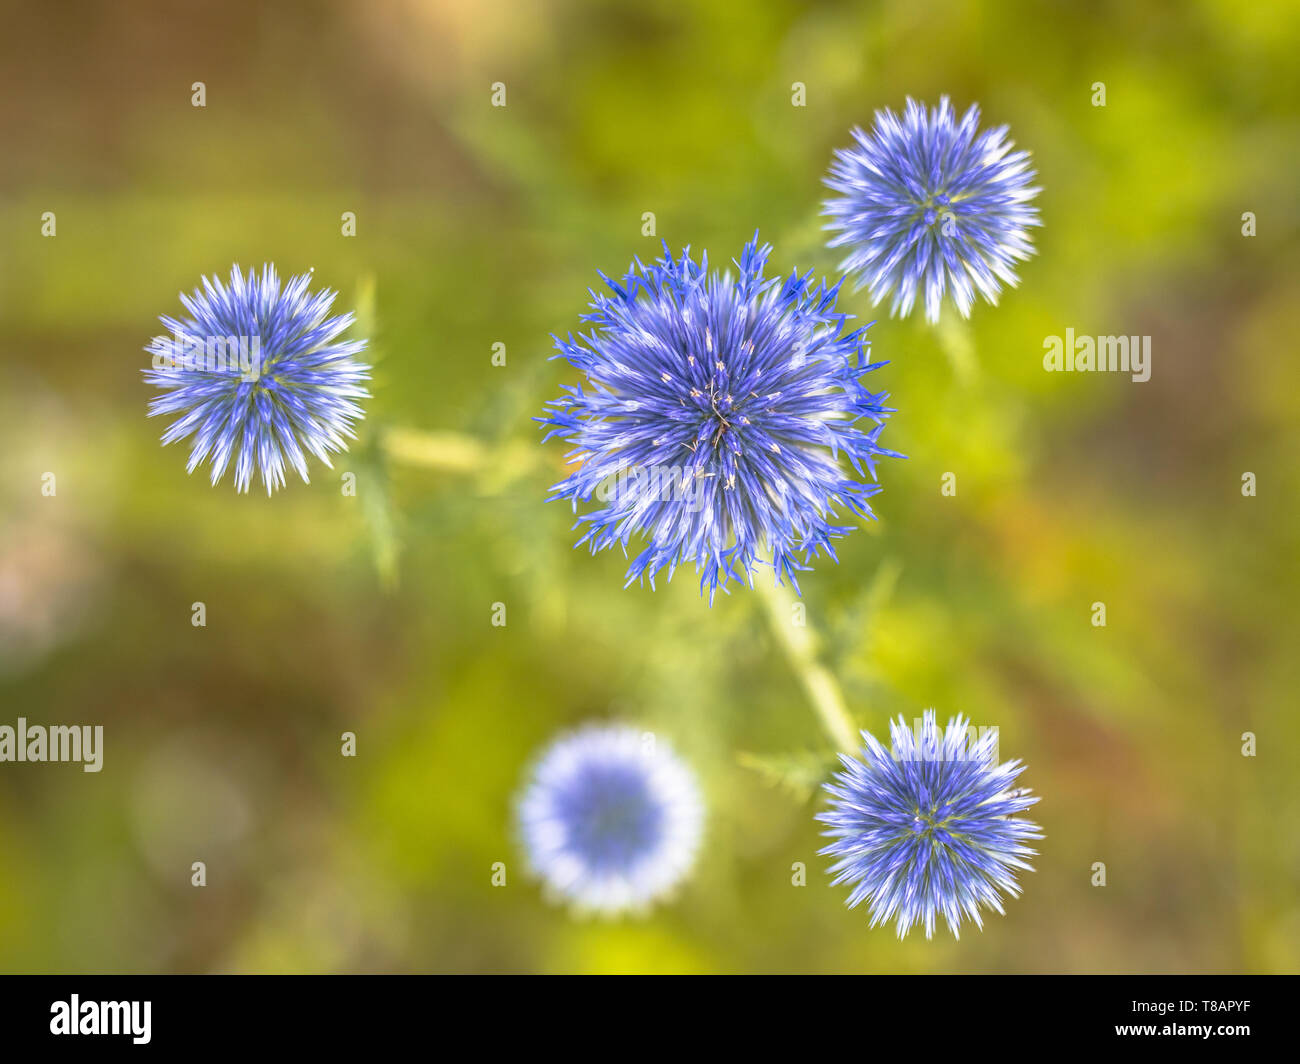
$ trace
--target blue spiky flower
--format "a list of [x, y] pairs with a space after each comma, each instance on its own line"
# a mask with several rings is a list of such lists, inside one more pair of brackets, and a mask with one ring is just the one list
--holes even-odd
[[518, 805], [519, 828], [532, 870], [543, 880], [548, 890], [581, 912], [611, 915], [624, 911], [643, 911], [678, 885], [692, 868], [702, 833], [703, 806], [693, 773], [661, 739], [630, 727], [618, 725], [589, 725], [551, 744], [533, 768]]
[[946, 288], [963, 317], [969, 316], [975, 289], [995, 305], [1003, 283], [1017, 285], [1016, 264], [1033, 254], [1028, 228], [1040, 224], [1037, 209], [1028, 205], [1040, 189], [1030, 186], [1034, 175], [1027, 151], [1013, 151], [1005, 126], [979, 132], [979, 107], [973, 104], [959, 122], [946, 96], [931, 110], [909, 98], [902, 118], [889, 110], [877, 111], [871, 135], [855, 127], [853, 148], [837, 150], [825, 184], [842, 195], [826, 201], [823, 213], [831, 217], [826, 229], [839, 231], [827, 244], [850, 249], [840, 267], [866, 287], [877, 304], [893, 292], [891, 313], [907, 316], [919, 295], [923, 300], [928, 321], [937, 321]]
[[830, 870], [835, 884], [853, 884], [847, 903], [851, 909], [867, 901], [873, 927], [894, 919], [900, 939], [916, 924], [922, 924], [929, 939], [940, 914], [956, 937], [963, 919], [969, 917], [982, 928], [981, 906], [1002, 912], [1001, 891], [1018, 897], [1015, 869], [1032, 870], [1024, 859], [1036, 853], [1023, 843], [1042, 837], [1037, 825], [1016, 815], [1038, 801], [1028, 790], [1012, 788], [1024, 766], [1018, 761], [997, 764], [997, 730], [989, 730], [976, 737], [963, 717], [950, 720], [946, 729], [937, 727], [934, 710], [926, 710], [915, 734], [907, 729], [902, 717], [891, 723], [892, 753], [885, 750], [871, 734], [863, 732], [864, 747], [857, 759], [841, 755], [844, 770], [824, 787], [831, 797], [829, 809], [816, 817], [829, 827], [822, 833], [835, 840], [819, 852], [837, 858]]
[[179, 298], [190, 317], [180, 320], [164, 315], [160, 319], [171, 335], [157, 337], [144, 349], [153, 355], [152, 368], [144, 371], [145, 381], [164, 390], [150, 402], [149, 416], [179, 414], [161, 437], [164, 444], [193, 436], [187, 473], [208, 461], [214, 486], [232, 463], [236, 490], [246, 492], [256, 472], [269, 494], [285, 484], [286, 464], [308, 482], [307, 451], [330, 467], [329, 453], [347, 450], [346, 438], [355, 438], [353, 424], [365, 416], [357, 401], [369, 395], [361, 382], [369, 378], [368, 366], [354, 358], [365, 348], [366, 340], [343, 341], [338, 337], [355, 321], [352, 313], [329, 317], [335, 291], [308, 292], [311, 273], [295, 276], [282, 289], [273, 264], [264, 266], [260, 277], [250, 270], [246, 276], [234, 265], [228, 286], [216, 277], [202, 279], [202, 288]]
[[875, 475], [875, 457], [895, 454], [876, 443], [888, 412], [886, 394], [866, 391], [859, 378], [881, 364], [866, 364], [864, 330], [844, 331], [848, 316], [835, 310], [839, 288], [794, 272], [785, 280], [763, 275], [771, 246], [759, 246], [756, 234], [735, 264], [740, 275], [709, 273], [707, 253], [697, 265], [687, 248], [676, 261], [668, 252], [648, 267], [637, 260], [620, 283], [601, 275], [612, 294], [591, 292], [588, 335], [555, 341], [560, 354], [586, 377], [549, 406], [542, 423], [571, 443], [572, 473], [552, 488], [552, 498], [603, 504], [579, 517], [580, 539], [594, 553], [644, 535], [649, 542], [630, 564], [626, 583], [640, 580], [688, 561], [695, 564], [710, 597], [733, 578], [751, 585], [754, 565], [771, 564], [780, 583], [821, 552], [835, 558], [830, 539], [849, 530], [832, 524], [839, 504], [865, 518], [874, 516], [866, 500], [880, 489], [860, 478]]

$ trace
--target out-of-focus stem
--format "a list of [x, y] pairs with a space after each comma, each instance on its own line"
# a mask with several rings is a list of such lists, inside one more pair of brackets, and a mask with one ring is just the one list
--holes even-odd
[[963, 385], [970, 385], [978, 375], [978, 363], [973, 339], [969, 325], [961, 319], [949, 308], [945, 308], [945, 312], [934, 326], [935, 333], [941, 347], [949, 361], [958, 382]]
[[796, 624], [793, 607], [797, 600], [789, 585], [773, 586], [767, 579], [755, 580], [755, 588], [763, 599], [770, 627], [806, 694], [824, 730], [837, 749], [846, 753], [855, 753], [859, 745], [858, 731], [850, 716], [839, 686], [833, 674], [819, 659], [817, 638], [814, 630], [806, 624]]
[[538, 447], [519, 440], [490, 444], [458, 432], [421, 430], [395, 426], [386, 428], [379, 437], [381, 448], [388, 463], [471, 477], [479, 492], [490, 495], [502, 492], [517, 480], [535, 473], [547, 467], [546, 458]]
[[382, 447], [387, 457], [392, 461], [425, 468], [467, 474], [483, 469], [487, 461], [488, 450], [476, 439], [456, 432], [435, 432], [390, 426], [382, 435]]

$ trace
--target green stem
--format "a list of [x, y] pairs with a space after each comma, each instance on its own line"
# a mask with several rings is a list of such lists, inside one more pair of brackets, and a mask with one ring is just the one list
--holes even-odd
[[940, 346], [947, 358], [959, 383], [964, 386], [973, 383], [978, 375], [978, 366], [973, 337], [969, 325], [950, 308], [945, 308], [945, 312], [933, 327]]
[[775, 586], [760, 577], [754, 586], [764, 601], [769, 625], [806, 694], [823, 728], [837, 750], [847, 753], [855, 753], [860, 745], [858, 731], [850, 715], [835, 677], [819, 658], [817, 637], [814, 630], [805, 623], [796, 623], [794, 608], [797, 600], [789, 585]]
[[431, 431], [390, 426], [380, 436], [380, 446], [389, 462], [430, 470], [473, 477], [480, 491], [486, 494], [497, 494], [517, 480], [531, 475], [544, 466], [546, 460], [537, 447], [521, 441], [508, 441], [497, 444], [488, 444], [464, 434], [451, 431]]
[[487, 450], [479, 441], [459, 433], [451, 432], [435, 432], [391, 426], [383, 432], [381, 446], [389, 460], [419, 467], [465, 474], [476, 472], [487, 463]]

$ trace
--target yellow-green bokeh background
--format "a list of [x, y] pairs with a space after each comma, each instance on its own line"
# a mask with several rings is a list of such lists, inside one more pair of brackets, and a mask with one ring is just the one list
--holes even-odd
[[[20, 971], [1274, 972], [1300, 969], [1300, 807], [1296, 632], [1300, 285], [1296, 244], [1300, 19], [1296, 3], [879, 3], [404, 0], [394, 3], [7, 4], [0, 53], [0, 547], [0, 721], [104, 724], [105, 769], [0, 764], [0, 970]], [[877, 108], [950, 94], [1034, 152], [1044, 224], [1020, 286], [950, 336], [882, 313], [869, 335], [897, 410], [884, 439], [911, 457], [884, 465], [878, 523], [855, 532], [803, 582], [809, 618], [862, 726], [932, 707], [1000, 727], [1002, 756], [1024, 758], [1046, 836], [1023, 897], [981, 932], [899, 942], [827, 886], [810, 800], [785, 792], [737, 759], [822, 750], [815, 719], [749, 592], [706, 605], [688, 571], [667, 588], [622, 590], [623, 558], [572, 551], [567, 508], [542, 502], [563, 461], [529, 420], [572, 372], [549, 359], [549, 334], [576, 328], [587, 286], [668, 240], [727, 262], [756, 227], [775, 245], [774, 267], [834, 269], [816, 218], [829, 153]], [[325, 468], [269, 500], [184, 475], [185, 454], [145, 418], [144, 345], [200, 276], [268, 262], [315, 276], [367, 311], [378, 366], [362, 443], [335, 466], [359, 474], [357, 499]], [[631, 719], [668, 737], [698, 770], [709, 798], [708, 843], [692, 883], [646, 920], [575, 922], [529, 883], [510, 829], [511, 800], [531, 753], [562, 729], [593, 718]], [[1042, 342], [1065, 331], [1153, 336], [1152, 380], [1044, 373]], [[386, 463], [378, 440], [396, 426], [471, 436], [485, 449], [479, 468], [461, 473]], [[338, 756], [342, 731], [358, 733], [359, 757]], [[189, 886], [193, 860], [207, 861], [208, 887]], [[41, 212], [57, 213], [57, 237], [40, 236]], [[340, 236], [341, 212], [356, 212], [357, 236]], [[191, 107], [192, 82], [206, 82], [207, 108]], [[1089, 624], [1093, 602], [1107, 603], [1107, 628]], [[207, 628], [190, 626], [192, 602], [206, 603]], [[507, 108], [489, 106], [495, 81], [507, 84]], [[509, 607], [504, 630], [488, 623], [496, 601]], [[875, 318], [864, 292], [846, 308]]]

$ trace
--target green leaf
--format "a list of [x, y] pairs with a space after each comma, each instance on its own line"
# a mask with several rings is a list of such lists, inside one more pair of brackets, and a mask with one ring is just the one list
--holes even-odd
[[800, 802], [806, 802], [829, 776], [838, 762], [833, 752], [808, 750], [772, 755], [759, 755], [743, 752], [737, 754], [737, 763], [758, 773], [767, 785], [780, 789]]

